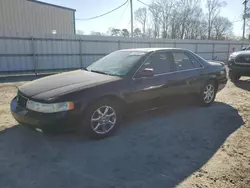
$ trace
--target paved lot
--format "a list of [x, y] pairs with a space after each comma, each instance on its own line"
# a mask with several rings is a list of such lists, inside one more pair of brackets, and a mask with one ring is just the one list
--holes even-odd
[[103, 188], [110, 187], [126, 188], [163, 187], [250, 187], [250, 81], [245, 78], [236, 85], [229, 83], [225, 89], [218, 94], [215, 104], [207, 108], [195, 106], [178, 105], [170, 108], [147, 113], [128, 119], [115, 136], [99, 141], [94, 141], [82, 138], [74, 134], [63, 134], [50, 136], [28, 130], [17, 124], [10, 115], [9, 108], [9, 103], [16, 92], [15, 87], [25, 82], [8, 82], [0, 83], [0, 188], [55, 188], [59, 187], [66, 188], [78, 188], [82, 187], [93, 188], [99, 187]]

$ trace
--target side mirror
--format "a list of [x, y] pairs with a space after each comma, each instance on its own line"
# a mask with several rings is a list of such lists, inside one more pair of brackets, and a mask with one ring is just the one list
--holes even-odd
[[242, 51], [246, 50], [246, 47], [244, 47], [243, 46]]
[[154, 75], [154, 70], [151, 68], [146, 68], [141, 70], [137, 73], [136, 79], [137, 78], [144, 78], [142, 77], [147, 78], [155, 76]]

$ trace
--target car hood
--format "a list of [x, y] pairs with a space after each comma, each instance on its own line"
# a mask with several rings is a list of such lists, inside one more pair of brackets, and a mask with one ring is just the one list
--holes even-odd
[[46, 100], [77, 91], [87, 88], [96, 86], [101, 84], [110, 82], [115, 81], [121, 79], [120, 77], [112, 76], [101, 74], [90, 72], [88, 71], [78, 70], [76, 71], [71, 71], [66, 73], [62, 73], [46, 77], [32, 81], [26, 84], [21, 86], [18, 88], [20, 92], [24, 95], [28, 97], [32, 97], [33, 99]]
[[246, 50], [244, 51], [240, 51], [232, 53], [231, 56], [245, 55], [249, 55], [248, 56], [250, 55], [250, 50]]
[[219, 61], [211, 60], [207, 62], [211, 65], [218, 66], [224, 66], [225, 64], [226, 63]]

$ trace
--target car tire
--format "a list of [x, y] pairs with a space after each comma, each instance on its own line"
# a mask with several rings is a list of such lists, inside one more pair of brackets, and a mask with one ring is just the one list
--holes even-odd
[[119, 126], [121, 117], [121, 108], [119, 105], [119, 103], [114, 100], [106, 99], [101, 99], [88, 107], [84, 116], [83, 120], [83, 124], [81, 128], [84, 134], [92, 139], [101, 139], [112, 135], [115, 133]]
[[203, 106], [207, 106], [211, 105], [214, 101], [216, 96], [217, 89], [217, 85], [216, 85], [215, 81], [211, 81], [213, 80], [206, 82], [201, 90], [200, 95], [200, 104]]
[[231, 71], [229, 71], [229, 77], [232, 82], [235, 82], [239, 80], [241, 76], [236, 74]]

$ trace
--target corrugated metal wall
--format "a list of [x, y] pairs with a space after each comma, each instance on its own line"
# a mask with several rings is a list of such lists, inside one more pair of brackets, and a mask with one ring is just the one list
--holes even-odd
[[76, 69], [88, 66], [88, 65], [107, 54], [118, 49], [148, 47], [169, 47], [186, 48], [200, 55], [206, 59], [227, 60], [229, 55], [233, 49], [239, 50], [244, 46], [250, 45], [249, 44], [236, 41], [219, 41], [197, 40], [184, 40], [144, 39], [117, 37], [89, 36], [79, 36], [75, 35], [64, 37], [53, 35], [49, 37], [22, 38], [18, 37], [0, 37], [0, 74], [5, 74], [27, 72], [37, 73], [55, 71]]
[[72, 10], [59, 8], [52, 6], [47, 5], [26, 0], [0, 0], [0, 36], [32, 36], [37, 35], [52, 34], [52, 30], [56, 30], [57, 34], [61, 34], [63, 35], [70, 34], [74, 34], [75, 27], [74, 22], [74, 11]]

